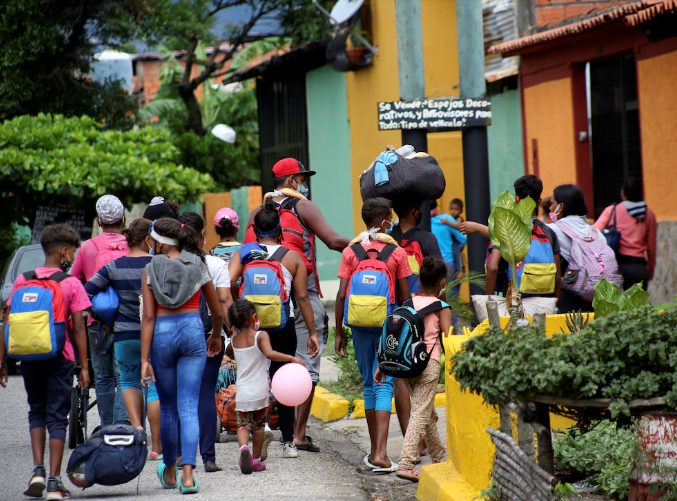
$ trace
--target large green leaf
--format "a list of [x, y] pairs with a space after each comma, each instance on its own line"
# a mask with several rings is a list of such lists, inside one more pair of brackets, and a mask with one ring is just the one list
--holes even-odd
[[531, 243], [531, 226], [525, 224], [517, 214], [511, 210], [497, 206], [494, 209], [494, 235], [501, 245], [501, 253], [504, 259], [514, 265], [522, 261], [526, 256], [529, 251]]
[[534, 211], [536, 207], [536, 203], [529, 195], [525, 199], [521, 199], [519, 203], [512, 209], [530, 229], [532, 226], [532, 216]]
[[635, 309], [650, 303], [649, 302], [649, 294], [643, 290], [641, 284], [634, 284], [632, 287], [623, 293], [623, 296], [625, 300], [625, 304], [623, 305], [623, 309], [628, 310]]
[[513, 210], [516, 205], [514, 198], [510, 193], [511, 192], [507, 191], [502, 192], [496, 200], [492, 205], [490, 215], [488, 219], [488, 227], [490, 235], [491, 240], [493, 245], [500, 249], [500, 241], [495, 237], [494, 232], [495, 221], [494, 218], [494, 209], [497, 207], [501, 207], [507, 209]]
[[605, 279], [602, 279], [595, 287], [596, 293], [592, 303], [597, 318], [603, 317], [623, 309], [626, 300], [619, 288]]

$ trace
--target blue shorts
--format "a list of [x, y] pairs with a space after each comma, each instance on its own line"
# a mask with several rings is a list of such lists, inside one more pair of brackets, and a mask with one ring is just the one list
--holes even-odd
[[[144, 388], [141, 385], [141, 341], [137, 339], [118, 341], [114, 343], [115, 354], [120, 372], [122, 391], [132, 388], [143, 392]], [[155, 384], [151, 381], [148, 391], [148, 403], [158, 400], [158, 396]]]

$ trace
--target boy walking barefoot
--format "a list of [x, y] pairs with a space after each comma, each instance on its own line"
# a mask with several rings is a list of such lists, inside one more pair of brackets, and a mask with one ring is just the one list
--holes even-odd
[[[70, 334], [66, 328], [64, 347], [55, 357], [42, 360], [22, 361], [23, 378], [30, 408], [28, 417], [34, 465], [33, 474], [24, 495], [41, 499], [46, 486], [47, 490], [46, 499], [52, 501], [70, 498], [70, 493], [65, 488], [60, 477], [73, 377], [75, 357], [70, 335], [75, 342], [81, 365], [78, 386], [85, 389], [90, 385], [87, 355], [87, 339], [82, 312], [92, 306], [83, 286], [76, 277], [65, 277], [56, 284], [61, 289], [66, 315], [72, 318], [73, 330]], [[78, 234], [68, 224], [57, 224], [46, 227], [41, 236], [41, 244], [45, 254], [45, 264], [33, 272], [38, 280], [47, 279], [56, 273], [65, 272], [71, 267], [75, 251], [80, 245]], [[9, 308], [0, 338], [0, 385], [5, 388], [8, 382], [6, 361], [8, 354], [4, 333], [11, 314], [13, 295], [17, 293], [16, 302], [30, 302], [35, 293], [17, 291], [17, 287], [28, 281], [25, 275], [21, 275], [15, 281], [14, 288], [7, 302]], [[49, 432], [50, 462], [50, 476], [45, 483], [46, 473], [44, 463], [46, 428]], [[52, 309], [60, 307], [54, 302]]]
[[[260, 325], [254, 304], [246, 300], [237, 300], [228, 309], [228, 317], [231, 325], [237, 331], [226, 350], [227, 356], [236, 360], [237, 370], [236, 410], [238, 414], [238, 429], [237, 433], [240, 450], [239, 466], [243, 474], [264, 471], [266, 467], [262, 460], [262, 455], [267, 457], [267, 451], [263, 452], [264, 434], [270, 395], [268, 376], [268, 360], [304, 364], [300, 359], [272, 350], [269, 333], [259, 330]], [[249, 448], [250, 432], [253, 440], [253, 452]]]
[[[425, 332], [424, 341], [431, 356], [424, 372], [416, 378], [402, 380], [412, 394], [411, 412], [396, 476], [415, 482], [419, 481], [419, 473], [414, 466], [419, 457], [419, 443], [424, 440], [434, 464], [445, 460], [445, 451], [436, 428], [437, 416], [434, 405], [434, 399], [440, 372], [440, 333], [442, 332], [447, 336], [451, 328], [452, 317], [450, 308], [443, 302], [444, 309], [430, 313], [424, 317]], [[439, 292], [445, 289], [447, 272], [445, 263], [441, 260], [428, 257], [424, 259], [420, 272], [421, 288], [420, 294], [412, 298], [413, 307], [418, 311], [438, 301]], [[377, 368], [373, 380], [380, 386], [384, 384], [386, 377]]]

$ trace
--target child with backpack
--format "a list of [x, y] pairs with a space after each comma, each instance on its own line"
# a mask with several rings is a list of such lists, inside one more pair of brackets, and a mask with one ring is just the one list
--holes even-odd
[[[310, 333], [306, 346], [299, 346], [298, 350], [305, 350], [311, 359], [317, 356], [320, 349], [314, 317], [307, 287], [307, 273], [304, 261], [298, 253], [281, 245], [282, 231], [280, 215], [274, 202], [268, 198], [263, 208], [255, 215], [253, 229], [256, 235], [256, 243], [245, 244], [230, 260], [229, 268], [231, 283], [242, 280], [238, 298], [248, 300], [254, 304], [263, 329], [270, 333], [272, 349], [293, 357], [297, 353], [297, 337], [294, 312], [291, 299], [293, 289], [294, 298], [304, 318]], [[278, 403], [279, 415], [279, 426], [283, 436], [283, 458], [298, 458], [299, 453], [294, 441], [294, 425], [295, 409]], [[273, 361], [270, 367], [271, 378], [287, 362]]]
[[[440, 373], [440, 358], [441, 332], [447, 337], [451, 329], [452, 315], [449, 306], [438, 299], [439, 292], [445, 290], [447, 273], [444, 261], [428, 257], [423, 262], [420, 272], [421, 289], [420, 293], [404, 304], [423, 314], [424, 340], [428, 357], [421, 357], [428, 362], [423, 372], [417, 377], [402, 379], [412, 394], [411, 413], [404, 441], [396, 476], [418, 483], [419, 473], [414, 466], [419, 457], [418, 445], [424, 439], [433, 463], [439, 463], [445, 461], [445, 450], [436, 428], [437, 416], [434, 405], [434, 400]], [[380, 386], [384, 385], [388, 378], [378, 367], [372, 379]]]
[[[268, 360], [279, 363], [297, 363], [303, 365], [302, 361], [294, 356], [272, 350], [271, 339], [267, 332], [260, 330], [261, 325], [254, 304], [246, 300], [238, 300], [231, 305], [228, 312], [228, 318], [235, 332], [225, 354], [235, 359], [237, 366], [237, 380], [236, 405], [238, 430], [237, 434], [240, 447], [239, 467], [244, 475], [262, 471], [267, 468], [263, 462], [267, 456], [267, 451], [263, 451], [268, 445], [264, 439], [264, 434], [270, 395], [268, 375]], [[253, 450], [249, 450], [250, 433], [253, 441]]]
[[[6, 388], [8, 368], [6, 362], [7, 356], [20, 360], [30, 409], [28, 416], [34, 465], [33, 474], [23, 495], [40, 498], [47, 487], [47, 500], [61, 500], [70, 498], [70, 492], [65, 489], [60, 476], [74, 371], [75, 354], [72, 342], [75, 342], [81, 366], [78, 382], [80, 388], [89, 387], [89, 370], [87, 356], [87, 337], [82, 314], [91, 304], [81, 282], [66, 273], [71, 266], [76, 250], [80, 245], [78, 235], [69, 224], [55, 224], [45, 228], [41, 236], [41, 244], [45, 254], [45, 262], [43, 266], [19, 276], [7, 301], [8, 310], [3, 326], [3, 334], [0, 338], [0, 385]], [[44, 462], [46, 428], [49, 432], [50, 474], [47, 480]]]
[[623, 279], [619, 272], [618, 265], [614, 251], [607, 244], [603, 233], [587, 222], [587, 209], [581, 189], [574, 185], [560, 185], [553, 192], [550, 218], [555, 222], [546, 226], [557, 235], [560, 246], [562, 261], [562, 289], [558, 304], [559, 313], [566, 313], [574, 311], [593, 312], [592, 303], [595, 293], [595, 285], [603, 278], [622, 288]]
[[410, 298], [409, 283], [408, 279], [411, 273], [407, 254], [388, 233], [393, 226], [391, 204], [389, 200], [379, 197], [366, 200], [362, 208], [362, 218], [369, 230], [362, 233], [343, 252], [338, 276], [341, 280], [336, 300], [336, 329], [335, 350], [339, 357], [347, 357], [346, 342], [341, 329], [343, 323], [352, 329], [352, 335], [358, 367], [362, 376], [365, 410], [371, 437], [371, 453], [364, 458], [364, 463], [376, 473], [390, 473], [397, 470], [397, 465], [388, 458], [386, 449], [393, 394], [393, 378], [387, 378], [382, 386], [374, 385], [373, 377], [376, 369], [376, 353], [383, 324], [387, 316], [401, 301]]

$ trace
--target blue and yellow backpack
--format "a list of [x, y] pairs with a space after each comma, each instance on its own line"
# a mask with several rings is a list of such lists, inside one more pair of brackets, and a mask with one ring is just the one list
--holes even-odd
[[344, 322], [346, 326], [380, 332], [386, 318], [396, 306], [395, 293], [395, 280], [385, 263], [397, 247], [392, 244], [387, 244], [380, 252], [375, 249], [366, 250], [359, 242], [350, 246], [359, 262], [358, 266], [351, 276], [348, 286], [344, 310]]
[[290, 249], [279, 247], [270, 258], [253, 259], [245, 264], [242, 274], [242, 283], [240, 289], [240, 298], [248, 300], [255, 305], [258, 318], [261, 324], [261, 329], [271, 332], [280, 330], [285, 327], [290, 315], [290, 297], [286, 290], [281, 261]]
[[39, 278], [34, 270], [23, 274], [26, 281], [18, 286], [13, 293], [8, 320], [5, 331], [5, 341], [9, 357], [17, 360], [28, 361], [46, 360], [58, 356], [64, 348], [66, 336], [66, 325], [68, 318], [62, 290], [58, 283], [71, 276], [60, 271], [44, 278]]
[[[516, 287], [519, 292], [526, 295], [534, 295], [553, 294], [555, 291], [555, 286], [557, 270], [551, 243], [547, 236], [541, 227], [534, 224], [532, 230], [531, 243], [529, 252], [523, 261], [517, 264], [516, 269], [517, 282]], [[508, 277], [512, 277], [512, 270], [510, 265], [508, 271]]]

